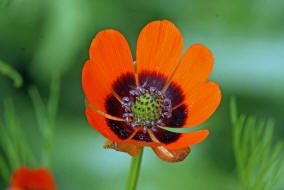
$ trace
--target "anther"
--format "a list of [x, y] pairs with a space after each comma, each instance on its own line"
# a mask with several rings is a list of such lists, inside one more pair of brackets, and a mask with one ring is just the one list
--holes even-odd
[[169, 112], [164, 112], [163, 115], [168, 118], [172, 117], [171, 116], [171, 113]]
[[141, 122], [141, 118], [139, 116], [137, 119], [137, 123], [140, 124]]
[[130, 98], [129, 100], [129, 97], [123, 97], [122, 101], [123, 99], [123, 102], [129, 102]]
[[171, 111], [171, 106], [169, 105], [170, 106], [166, 106], [164, 107], [166, 111]]
[[162, 92], [160, 91], [158, 91], [157, 94], [161, 97], [163, 98], [164, 97]]
[[143, 128], [143, 133], [146, 134], [147, 130], [147, 126], [145, 124]]
[[155, 132], [158, 130], [153, 126], [152, 125], [151, 129], [154, 133]]
[[124, 118], [129, 116], [129, 113], [125, 113], [121, 116], [123, 117], [124, 117]]
[[163, 115], [167, 117], [169, 114], [169, 112], [164, 112]]
[[122, 108], [124, 108], [126, 112], [129, 111], [130, 111], [130, 105], [129, 107], [127, 103], [123, 103], [122, 106]]
[[152, 122], [148, 120], [146, 121], [145, 122], [145, 126], [149, 125], [149, 124]]
[[125, 120], [126, 123], [129, 124], [129, 117], [126, 117]]
[[162, 120], [160, 118], [156, 123], [157, 125], [161, 125], [162, 124]]
[[128, 113], [129, 118], [130, 117], [134, 117], [134, 114], [132, 113]]
[[136, 127], [136, 126], [135, 122], [131, 122], [131, 125], [134, 130]]
[[130, 90], [129, 94], [130, 92], [130, 96], [131, 94], [132, 96], [136, 95], [136, 90]]
[[155, 92], [156, 90], [156, 88], [155, 87], [151, 87], [149, 88], [150, 92]]
[[146, 87], [147, 83], [148, 82], [144, 82], [142, 86], [144, 89]]
[[136, 96], [139, 96], [140, 94], [140, 92], [136, 90], [135, 93]]
[[123, 105], [122, 106], [125, 110], [126, 112], [130, 111], [130, 107], [126, 105], [127, 106]]
[[146, 92], [145, 88], [141, 87], [138, 87], [139, 92], [143, 94]]
[[128, 102], [127, 105], [130, 109], [130, 106], [131, 108], [132, 102]]
[[171, 104], [171, 100], [167, 98], [166, 99], [165, 98], [163, 102], [165, 106], [170, 105]]

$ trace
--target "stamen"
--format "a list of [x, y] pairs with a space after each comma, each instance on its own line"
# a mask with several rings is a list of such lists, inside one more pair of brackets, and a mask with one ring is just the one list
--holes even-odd
[[145, 120], [145, 124], [146, 126], [152, 123], [150, 122], [152, 121], [147, 120], [146, 122]]
[[122, 117], [124, 117], [124, 118], [129, 116], [129, 113], [124, 113]]
[[134, 117], [134, 114], [133, 113], [129, 113], [128, 116], [130, 117]]
[[165, 106], [165, 108], [164, 106], [165, 110], [169, 112], [171, 110], [171, 106]]
[[144, 89], [147, 85], [147, 81], [145, 81], [142, 86]]
[[146, 134], [147, 130], [147, 126], [145, 124], [143, 128], [143, 133]]
[[138, 117], [137, 122], [139, 125], [141, 123], [141, 119], [142, 118]]
[[143, 94], [146, 92], [145, 88], [141, 87], [138, 87], [139, 92]]
[[171, 100], [167, 98], [165, 98], [163, 103], [164, 103], [165, 106], [169, 106], [167, 105], [171, 104]]
[[129, 124], [129, 117], [126, 117], [125, 120], [126, 123]]
[[163, 93], [160, 91], [158, 91], [157, 94], [162, 97], [163, 97]]
[[164, 116], [168, 118], [169, 118], [170, 114], [169, 112], [164, 112], [163, 115]]
[[136, 126], [135, 122], [131, 122], [131, 125], [134, 130], [136, 127]]
[[133, 102], [128, 102], [127, 105], [129, 107], [131, 107], [132, 103]]
[[159, 119], [156, 124], [160, 126], [164, 126], [164, 124], [163, 124], [161, 119]]
[[128, 102], [130, 100], [129, 97], [123, 97], [122, 101], [123, 99], [123, 102]]
[[154, 87], [150, 87], [149, 89], [151, 93], [155, 92], [156, 90], [156, 88]]
[[153, 126], [152, 125], [151, 129], [154, 133], [155, 132], [158, 130]]

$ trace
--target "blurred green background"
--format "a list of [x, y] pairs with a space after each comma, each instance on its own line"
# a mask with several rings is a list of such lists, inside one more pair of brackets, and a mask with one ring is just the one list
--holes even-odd
[[[117, 0], [51, 0], [47, 1], [31, 0], [0, 0], [0, 60], [12, 65], [23, 76], [24, 82], [22, 88], [14, 89], [12, 80], [0, 74], [0, 115], [3, 109], [3, 99], [12, 98], [23, 129], [33, 150], [37, 152], [41, 149], [36, 119], [28, 91], [30, 85], [36, 85], [44, 99], [48, 99], [51, 75], [59, 71], [61, 75], [61, 90], [54, 145], [54, 152], [51, 168], [55, 176], [58, 189], [70, 190], [87, 189], [124, 189], [130, 162], [130, 156], [116, 151], [103, 149], [104, 138], [87, 123], [84, 113], [84, 96], [81, 85], [81, 75], [83, 64], [88, 58], [88, 51], [91, 41], [99, 30], [111, 28], [118, 30], [127, 38], [134, 56], [138, 34], [143, 27], [152, 20], [167, 19], [173, 22], [180, 30], [184, 39], [184, 50], [192, 44], [201, 43], [205, 45], [213, 52], [215, 63], [210, 79], [217, 82], [221, 86], [223, 97], [220, 107], [210, 119], [197, 128], [182, 130], [189, 131], [205, 128], [210, 129], [210, 136], [203, 142], [193, 147], [191, 153], [185, 161], [173, 164], [160, 161], [149, 147], [145, 149], [140, 178], [138, 184], [138, 190], [176, 189], [187, 190], [219, 189], [224, 190], [237, 189], [239, 184], [232, 147], [231, 130], [228, 105], [230, 95], [236, 95], [238, 102], [239, 112], [253, 115], [259, 118], [274, 118], [276, 122], [275, 142], [284, 138], [284, 33], [284, 0], [239, 0], [235, 1], [217, 0], [182, 0], [178, 1], [164, 0], [149, 1]], [[276, 189], [284, 189], [284, 180], [281, 180]], [[0, 190], [6, 186], [0, 177]]]

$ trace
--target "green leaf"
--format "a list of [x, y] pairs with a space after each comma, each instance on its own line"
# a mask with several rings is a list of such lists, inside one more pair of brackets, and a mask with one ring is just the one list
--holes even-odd
[[6, 99], [4, 102], [5, 114], [5, 118], [7, 129], [8, 127], [7, 134], [9, 134], [9, 135], [14, 148], [17, 153], [19, 160], [20, 163], [25, 165], [34, 166], [36, 165], [36, 161], [34, 156], [28, 144], [21, 128], [19, 124], [18, 118], [16, 116], [13, 103], [11, 99]]
[[47, 106], [48, 112], [48, 117], [52, 127], [54, 128], [55, 127], [55, 123], [57, 112], [59, 99], [60, 93], [60, 78], [58, 73], [56, 73], [52, 78], [51, 84], [50, 87], [50, 95]]
[[9, 77], [14, 81], [14, 86], [17, 88], [21, 87], [23, 83], [23, 81], [21, 76], [14, 68], [0, 60], [0, 73]]
[[47, 115], [47, 110], [45, 105], [39, 94], [38, 90], [33, 86], [29, 88], [29, 92], [33, 105], [35, 112], [36, 118], [39, 126], [39, 130], [43, 140], [42, 157], [42, 165], [48, 167], [50, 162], [50, 151], [51, 149], [50, 140], [52, 133]]
[[41, 135], [42, 135], [43, 139], [42, 165], [49, 167], [52, 154], [52, 145], [55, 126], [56, 117], [58, 106], [60, 91], [60, 78], [58, 74], [55, 74], [52, 78], [51, 84], [50, 87], [50, 96], [46, 106], [45, 105], [38, 91], [35, 87], [30, 87], [29, 92], [30, 96], [32, 100], [35, 111], [35, 112]]
[[44, 139], [45, 138], [49, 138], [51, 132], [49, 126], [49, 124], [47, 116], [46, 107], [42, 99], [41, 98], [39, 93], [36, 87], [33, 86], [29, 88], [29, 94], [31, 98], [35, 112], [36, 118], [39, 126], [40, 132]]
[[7, 157], [8, 163], [11, 169], [12, 170], [16, 169], [20, 164], [20, 159], [19, 161], [18, 155], [11, 138], [9, 132], [6, 131], [8, 131], [4, 126], [0, 124], [0, 134], [1, 144], [4, 152]]
[[8, 166], [2, 155], [0, 153], [0, 166], [1, 170], [0, 174], [1, 174], [7, 185], [8, 183], [9, 185], [10, 177], [11, 173], [9, 168], [8, 167]]

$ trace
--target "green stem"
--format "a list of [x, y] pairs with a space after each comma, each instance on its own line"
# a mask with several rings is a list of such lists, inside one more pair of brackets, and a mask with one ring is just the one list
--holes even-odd
[[137, 183], [139, 175], [140, 168], [143, 154], [143, 147], [140, 152], [137, 156], [133, 156], [132, 159], [130, 169], [126, 186], [126, 190], [135, 190], [136, 188]]

